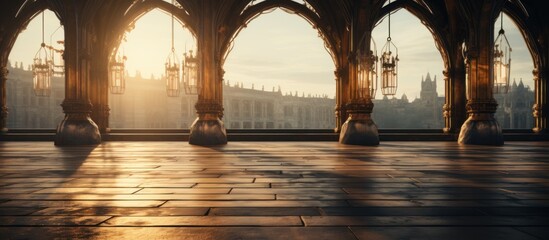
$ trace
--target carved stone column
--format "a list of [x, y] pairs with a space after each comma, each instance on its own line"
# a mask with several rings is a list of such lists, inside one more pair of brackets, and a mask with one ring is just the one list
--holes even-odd
[[1, 67], [0, 68], [0, 133], [4, 133], [8, 131], [7, 126], [8, 109], [7, 107], [6, 86], [7, 79], [9, 72], [7, 68], [8, 67], [3, 66]]
[[454, 68], [443, 71], [445, 86], [445, 103], [443, 106], [443, 116], [445, 120], [445, 126], [443, 131], [448, 134], [458, 134], [463, 123], [464, 123], [466, 116], [465, 105], [466, 105], [465, 82], [465, 72], [463, 68]]
[[364, 97], [360, 97], [358, 93], [357, 63], [352, 56], [349, 62], [349, 90], [351, 98], [350, 102], [345, 106], [348, 117], [344, 124], [342, 125], [339, 140], [340, 143], [354, 145], [379, 145], [379, 135], [377, 126], [372, 119], [371, 115], [374, 105], [369, 94]]
[[462, 12], [466, 17], [468, 22], [468, 37], [466, 41], [467, 49], [465, 52], [467, 67], [468, 99], [466, 107], [468, 118], [462, 126], [458, 140], [459, 144], [492, 145], [503, 145], [504, 141], [501, 127], [494, 117], [498, 104], [493, 96], [493, 54], [494, 32], [494, 20], [499, 14], [504, 1], [483, 1], [472, 0], [460, 2], [466, 11]]
[[[493, 72], [492, 68], [491, 51], [493, 35], [486, 33], [492, 37], [485, 36], [488, 40], [481, 43], [481, 49], [477, 52], [475, 48], [468, 53], [469, 68], [468, 77], [468, 99], [466, 107], [468, 116], [469, 116], [462, 126], [458, 140], [460, 144], [491, 145], [503, 145], [504, 141], [501, 127], [494, 117], [498, 105], [496, 101], [493, 97]], [[492, 32], [487, 30], [486, 32]]]
[[355, 1], [350, 22], [349, 31], [345, 31], [345, 35], [342, 39], [348, 39], [348, 47], [344, 53], [348, 56], [343, 61], [341, 66], [346, 66], [343, 82], [344, 92], [346, 92], [344, 100], [348, 99], [345, 105], [345, 109], [348, 116], [347, 120], [342, 125], [339, 138], [339, 142], [343, 144], [358, 145], [379, 145], [379, 135], [377, 126], [372, 119], [371, 115], [374, 105], [371, 98], [370, 85], [373, 79], [370, 79], [371, 68], [372, 62], [366, 63], [367, 67], [365, 74], [368, 80], [363, 79], [359, 82], [358, 70], [359, 70], [357, 55], [362, 59], [362, 55], [357, 54], [367, 54], [366, 59], [372, 61], [371, 40], [371, 34], [376, 22], [375, 17], [381, 9], [383, 1]]
[[533, 131], [537, 133], [543, 134], [547, 132], [547, 115], [548, 109], [547, 96], [548, 92], [547, 90], [548, 86], [547, 81], [547, 71], [544, 67], [544, 69], [533, 69], [533, 76], [535, 87], [535, 101], [532, 109], [533, 111], [534, 122], [534, 126]]
[[334, 109], [335, 113], [336, 121], [336, 125], [334, 129], [335, 132], [338, 133], [341, 131], [341, 127], [344, 123], [344, 119], [346, 119], [346, 115], [345, 104], [342, 99], [343, 99], [343, 94], [341, 90], [342, 88], [341, 83], [342, 85], [342, 78], [343, 72], [341, 69], [337, 69], [334, 72], [336, 84], [336, 105]]
[[218, 48], [218, 39], [222, 31], [220, 33], [218, 24], [215, 19], [219, 6], [217, 1], [201, 1], [199, 28], [197, 35], [198, 51], [197, 56], [200, 63], [199, 70], [202, 81], [202, 88], [199, 93], [198, 100], [195, 106], [198, 116], [190, 128], [189, 143], [196, 145], [221, 145], [227, 143], [227, 137], [224, 125], [220, 118], [223, 114], [222, 99], [221, 91], [223, 90], [222, 81], [222, 69], [220, 52], [216, 51]]
[[65, 21], [65, 52], [64, 56], [65, 60], [65, 99], [62, 104], [65, 117], [58, 126], [55, 138], [55, 145], [63, 146], [80, 145], [94, 145], [101, 143], [101, 136], [98, 127], [90, 117], [92, 109], [92, 105], [89, 99], [91, 63], [92, 56], [91, 52], [95, 44], [93, 34], [85, 26], [80, 24], [76, 19], [80, 17], [78, 12], [68, 12], [67, 18], [71, 20]]

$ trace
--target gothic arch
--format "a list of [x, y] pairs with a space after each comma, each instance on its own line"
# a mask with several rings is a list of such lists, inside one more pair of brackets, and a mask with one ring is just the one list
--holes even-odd
[[183, 26], [188, 29], [195, 38], [196, 40], [197, 24], [196, 19], [190, 16], [185, 8], [180, 8], [165, 1], [161, 0], [149, 0], [147, 1], [143, 1], [135, 2], [126, 9], [119, 23], [118, 27], [115, 28], [116, 33], [110, 41], [109, 44], [109, 51], [111, 54], [117, 50], [119, 44], [123, 37], [124, 33], [128, 27], [132, 27], [134, 23], [138, 21], [143, 16], [156, 8], [169, 14], [173, 14], [174, 18]]
[[508, 17], [512, 19], [514, 23], [518, 25], [518, 29], [521, 33], [524, 40], [528, 48], [534, 64], [534, 68], [539, 68], [542, 62], [539, 46], [533, 33], [535, 26], [532, 22], [528, 21], [528, 11], [517, 4], [519, 3], [507, 2], [502, 10]]
[[22, 30], [24, 30], [29, 23], [40, 13], [48, 9], [55, 13], [58, 19], [61, 19], [56, 11], [52, 9], [46, 0], [37, 1], [27, 4], [23, 4], [16, 13], [12, 22], [9, 26], [10, 26], [3, 35], [2, 41], [0, 46], [2, 49], [0, 58], [0, 62], [7, 63], [9, 56], [14, 45]]
[[336, 70], [341, 64], [337, 56], [338, 50], [337, 51], [338, 42], [330, 33], [330, 26], [322, 23], [320, 16], [316, 12], [302, 4], [300, 4], [292, 0], [267, 0], [250, 6], [243, 10], [236, 22], [237, 25], [233, 27], [228, 34], [230, 37], [223, 42], [221, 48], [221, 66], [222, 66], [230, 51], [235, 38], [236, 38], [241, 30], [246, 27], [248, 23], [263, 13], [272, 9], [280, 8], [287, 12], [292, 12], [305, 20], [313, 27], [318, 30], [319, 34], [323, 41], [326, 49], [330, 55], [334, 63]]
[[435, 21], [438, 18], [435, 16], [436, 12], [432, 12], [432, 10], [425, 7], [413, 1], [404, 1], [396, 1], [389, 4], [382, 8], [378, 17], [376, 20], [376, 25], [380, 21], [387, 15], [391, 12], [395, 11], [399, 9], [405, 9], [420, 20], [424, 25], [431, 33], [435, 42], [436, 47], [440, 53], [442, 58], [444, 67], [447, 68], [452, 65], [453, 60], [450, 53], [451, 51], [449, 41], [445, 38], [443, 33], [440, 28]]

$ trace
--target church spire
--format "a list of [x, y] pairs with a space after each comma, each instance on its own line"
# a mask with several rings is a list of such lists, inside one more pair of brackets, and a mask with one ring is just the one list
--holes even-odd
[[429, 71], [426, 76], [425, 81], [427, 81], [431, 82], [431, 79]]

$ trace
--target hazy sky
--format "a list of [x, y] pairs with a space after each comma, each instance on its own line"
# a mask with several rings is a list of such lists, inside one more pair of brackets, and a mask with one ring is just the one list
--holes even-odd
[[[268, 90], [281, 85], [283, 93], [296, 91], [307, 94], [327, 94], [331, 97], [335, 96], [334, 64], [316, 30], [307, 22], [298, 16], [278, 9], [270, 13], [261, 15], [250, 23], [236, 38], [233, 48], [225, 62], [225, 80], [231, 83], [242, 82], [246, 88], [250, 88], [253, 83], [258, 90], [263, 86]], [[391, 16], [391, 36], [399, 51], [399, 84], [397, 98], [405, 92], [410, 100], [419, 95], [421, 78], [429, 71], [433, 79], [436, 74], [439, 95], [443, 95], [444, 83], [442, 79], [443, 62], [429, 31], [421, 24], [419, 20], [405, 10], [401, 10]], [[170, 39], [171, 23], [170, 16], [159, 10], [153, 10], [137, 21], [135, 29], [127, 34], [127, 40], [121, 49], [128, 58], [126, 66], [131, 76], [139, 69], [144, 77], [148, 77], [152, 74], [158, 78], [164, 71], [164, 63], [171, 47]], [[504, 26], [512, 48], [512, 78], [521, 79], [528, 85], [533, 86], [532, 74], [533, 64], [523, 39], [516, 27], [506, 16]], [[41, 39], [41, 18], [39, 14], [20, 35], [10, 55], [11, 62], [22, 62], [30, 64], [40, 45]], [[187, 30], [176, 22], [175, 41], [175, 48], [181, 60], [184, 49], [195, 49], [195, 41]], [[387, 35], [387, 23], [385, 19], [374, 29], [373, 37], [377, 44], [378, 54], [385, 43]], [[50, 43], [50, 36], [60, 24], [52, 12], [46, 11], [46, 44]], [[52, 44], [64, 37], [61, 29], [52, 36]], [[496, 25], [496, 34], [499, 29], [499, 19]], [[378, 89], [377, 98], [383, 97]]]

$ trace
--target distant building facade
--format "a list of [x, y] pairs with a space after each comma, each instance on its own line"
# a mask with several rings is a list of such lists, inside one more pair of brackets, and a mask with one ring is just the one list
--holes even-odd
[[442, 117], [442, 107], [444, 103], [444, 96], [438, 96], [436, 75], [433, 80], [428, 72], [425, 78], [422, 77], [421, 86], [420, 97], [409, 103], [408, 96], [404, 93], [400, 99], [396, 98], [389, 99], [386, 95], [382, 100], [373, 100], [374, 106], [372, 117], [380, 129], [394, 129], [398, 128], [405, 129], [442, 129], [444, 126], [444, 121]]
[[7, 128], [10, 129], [33, 128], [38, 129], [55, 129], [65, 116], [60, 105], [64, 99], [65, 94], [64, 83], [64, 78], [57, 77], [53, 77], [51, 82], [52, 86], [51, 96], [47, 97], [43, 97], [35, 96], [33, 90], [33, 74], [28, 65], [25, 69], [22, 63], [16, 63], [14, 67], [9, 62], [8, 67], [9, 74], [6, 82], [7, 94], [8, 119]]
[[[335, 100], [326, 96], [319, 96], [294, 93], [282, 93], [280, 88], [267, 91], [263, 89], [245, 88], [239, 83], [231, 85], [227, 82], [224, 86], [224, 113], [223, 120], [227, 129], [331, 129], [335, 127], [335, 119], [334, 112]], [[132, 129], [165, 128], [185, 129], [190, 127], [196, 118], [195, 105], [197, 96], [183, 94], [179, 97], [166, 97], [165, 81], [152, 77], [144, 78], [137, 72], [135, 77], [128, 78], [124, 95], [110, 94], [109, 98], [110, 114], [110, 128], [128, 128]], [[35, 97], [32, 88], [32, 72], [21, 64], [16, 62], [15, 66], [8, 65], [7, 93], [9, 113], [8, 120], [8, 128], [42, 128], [49, 129], [56, 128], [64, 117], [60, 104], [64, 99], [64, 79], [57, 77], [52, 78], [52, 91], [50, 97]], [[428, 73], [421, 83], [420, 97], [411, 102], [405, 94], [400, 98], [391, 98], [375, 99], [373, 117], [379, 128], [384, 129], [398, 128], [405, 129], [443, 129], [442, 107], [444, 103], [444, 97], [439, 96], [436, 90], [437, 80]], [[533, 119], [530, 111], [534, 100], [534, 93], [521, 82], [519, 84], [513, 83], [508, 94], [496, 94], [495, 97], [499, 104], [496, 117], [503, 128], [529, 129], [533, 127]]]
[[236, 84], [232, 86], [227, 83], [224, 87], [224, 119], [225, 127], [231, 129], [331, 129], [335, 127], [335, 117], [334, 112], [335, 100], [326, 96], [305, 95], [303, 92], [299, 97], [297, 92], [294, 94], [283, 94], [280, 87], [276, 90], [274, 88], [270, 91], [252, 89], [243, 88], [241, 84]]
[[[223, 119], [226, 129], [288, 129], [295, 128], [328, 129], [334, 128], [335, 124], [334, 110], [335, 100], [324, 96], [311, 96], [283, 95], [280, 89], [269, 91], [244, 88], [241, 84], [230, 85], [224, 84], [224, 114]], [[138, 73], [135, 77], [127, 80], [126, 90], [123, 95], [110, 94], [110, 104], [111, 111], [110, 128], [189, 128], [197, 117], [194, 106], [197, 100], [197, 96], [183, 94], [179, 97], [166, 97], [165, 82], [155, 79], [144, 79]]]
[[495, 114], [495, 116], [502, 128], [507, 129], [532, 129], [534, 126], [534, 119], [532, 115], [532, 107], [534, 103], [534, 92], [529, 87], [524, 85], [521, 78], [518, 85], [514, 80], [507, 94], [495, 94], [494, 97], [498, 103], [498, 108]]

